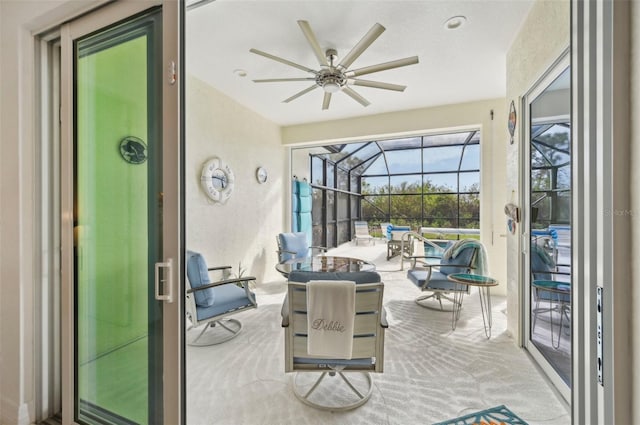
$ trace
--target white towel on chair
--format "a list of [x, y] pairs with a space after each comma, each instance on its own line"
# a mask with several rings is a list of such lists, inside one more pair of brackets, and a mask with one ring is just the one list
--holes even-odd
[[352, 355], [354, 323], [355, 315], [355, 281], [318, 281], [308, 281], [307, 286], [307, 313], [308, 327], [307, 350], [309, 355], [340, 359], [351, 359]]

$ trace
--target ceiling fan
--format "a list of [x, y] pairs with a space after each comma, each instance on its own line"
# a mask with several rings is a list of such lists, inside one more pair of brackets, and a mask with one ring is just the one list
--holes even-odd
[[297, 20], [299, 25], [319, 62], [320, 69], [316, 70], [254, 48], [250, 49], [250, 52], [296, 68], [314, 75], [313, 76], [298, 78], [277, 78], [252, 80], [257, 83], [274, 82], [309, 81], [314, 81], [313, 85], [284, 100], [286, 104], [317, 88], [322, 88], [324, 92], [322, 110], [328, 110], [332, 94], [341, 91], [366, 107], [371, 103], [349, 86], [362, 86], [403, 92], [407, 86], [355, 78], [364, 75], [418, 63], [418, 57], [414, 56], [356, 69], [349, 69], [353, 62], [385, 31], [384, 27], [377, 22], [338, 64], [334, 63], [337, 59], [337, 51], [331, 48], [322, 50], [308, 22], [303, 20]]

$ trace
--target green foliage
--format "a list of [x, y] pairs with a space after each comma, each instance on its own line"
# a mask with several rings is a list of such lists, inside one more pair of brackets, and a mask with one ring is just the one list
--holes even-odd
[[362, 218], [373, 223], [388, 220], [398, 225], [408, 225], [413, 228], [426, 227], [479, 228], [479, 188], [477, 183], [466, 189], [471, 193], [451, 193], [449, 187], [436, 185], [429, 181], [422, 184], [403, 182], [390, 188], [386, 186], [374, 189], [363, 183], [363, 194], [368, 194], [364, 198], [362, 205]]

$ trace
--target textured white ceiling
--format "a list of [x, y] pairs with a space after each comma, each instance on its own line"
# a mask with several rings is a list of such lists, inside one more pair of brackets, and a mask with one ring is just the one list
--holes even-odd
[[[186, 34], [186, 60], [187, 72], [204, 81], [261, 115], [280, 125], [290, 125], [499, 97], [505, 96], [506, 53], [532, 5], [533, 0], [429, 0], [413, 1], [391, 0], [366, 1], [328, 0], [322, 1], [218, 0], [187, 11]], [[366, 108], [343, 93], [334, 93], [329, 110], [321, 110], [323, 93], [319, 88], [287, 104], [282, 101], [309, 86], [309, 82], [254, 83], [252, 79], [296, 77], [309, 77], [305, 72], [249, 52], [250, 47], [258, 49], [314, 69], [319, 69], [317, 59], [298, 25], [297, 20], [308, 20], [322, 49], [336, 48], [340, 61], [377, 21], [387, 29], [352, 65], [352, 69], [417, 55], [420, 64], [366, 75], [361, 78], [408, 86], [404, 93], [365, 87], [354, 87], [356, 91], [372, 103]], [[457, 31], [446, 30], [443, 23], [455, 15], [466, 15], [466, 24]], [[236, 68], [246, 70], [247, 76], [242, 78], [233, 73]]]

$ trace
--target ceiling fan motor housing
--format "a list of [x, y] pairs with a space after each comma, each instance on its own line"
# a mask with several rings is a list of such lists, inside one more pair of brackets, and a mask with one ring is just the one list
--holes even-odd
[[344, 73], [333, 67], [320, 70], [317, 75], [315, 80], [318, 85], [323, 88], [325, 92], [333, 93], [339, 91], [347, 82], [347, 78]]

